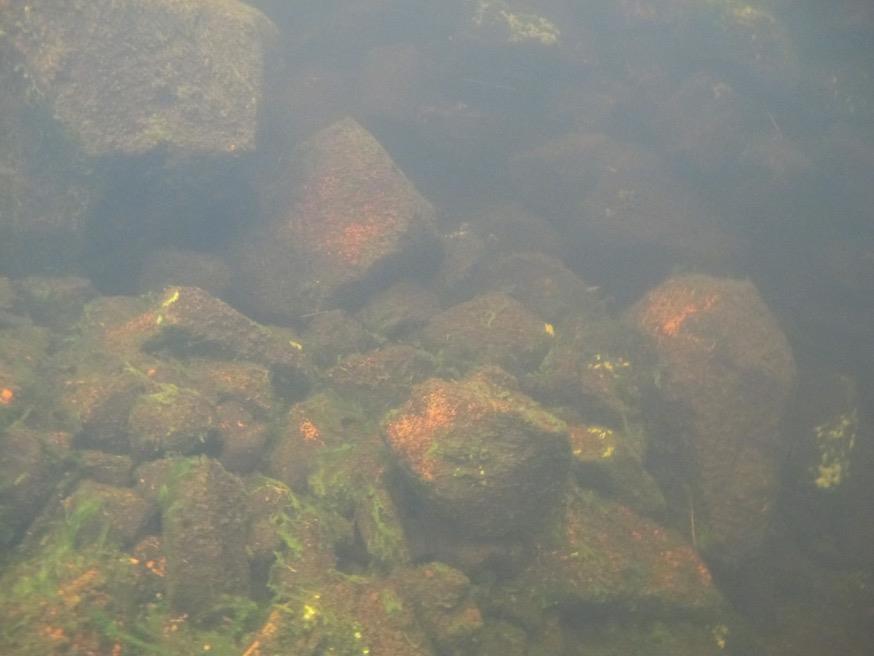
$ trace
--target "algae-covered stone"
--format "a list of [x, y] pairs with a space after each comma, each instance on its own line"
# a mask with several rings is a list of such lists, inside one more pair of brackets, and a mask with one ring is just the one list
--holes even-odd
[[268, 474], [297, 490], [304, 487], [309, 476], [316, 468], [318, 455], [325, 449], [334, 449], [356, 443], [362, 438], [363, 415], [357, 406], [342, 400], [334, 394], [323, 391], [293, 405], [289, 410], [283, 430], [277, 439], [265, 468]]
[[0, 316], [0, 429], [10, 425], [36, 404], [36, 400], [43, 395], [39, 383], [38, 372], [50, 345], [50, 336], [46, 329], [32, 325], [29, 320], [22, 317], [7, 315], [8, 325], [4, 325]]
[[65, 460], [69, 452], [70, 435], [65, 433], [48, 433], [17, 427], [0, 432], [0, 545], [8, 546], [15, 542], [21, 533], [38, 513], [58, 483], [66, 467]]
[[243, 359], [266, 365], [289, 380], [294, 379], [305, 385], [305, 363], [300, 344], [279, 331], [258, 324], [217, 298], [196, 287], [170, 287], [164, 291], [157, 302], [153, 303], [141, 320], [147, 323], [152, 318], [153, 329], [151, 334], [145, 337], [149, 342], [143, 345], [148, 349], [165, 350], [180, 357], [197, 355], [228, 359]]
[[287, 159], [291, 168], [280, 172], [280, 177], [264, 193], [268, 224], [254, 239], [248, 234], [236, 253], [240, 276], [235, 281], [238, 302], [256, 316], [293, 320], [315, 311], [333, 308], [340, 304], [359, 305], [366, 292], [388, 285], [408, 263], [420, 267], [435, 256], [434, 209], [417, 191], [373, 135], [350, 117], [325, 128], [297, 146]]
[[310, 359], [319, 366], [329, 367], [337, 363], [339, 359], [345, 356], [367, 350], [377, 345], [374, 337], [361, 322], [342, 309], [336, 309], [317, 313], [311, 319], [303, 336], [304, 348]]
[[868, 489], [865, 444], [871, 430], [870, 422], [860, 406], [860, 392], [858, 382], [850, 374], [821, 370], [802, 377], [796, 400], [793, 404], [789, 424], [793, 440], [787, 480], [784, 513], [807, 549], [825, 558], [844, 558], [855, 548], [867, 554], [871, 531], [862, 527], [870, 525], [862, 519], [869, 511], [860, 510], [868, 497], [863, 490]]
[[201, 1], [151, 0], [147, 2], [103, 0], [85, 3], [60, 3], [42, 0], [19, 6], [12, 37], [27, 66], [29, 74], [49, 102], [55, 117], [80, 143], [85, 152], [94, 155], [144, 153], [163, 144], [194, 152], [221, 153], [250, 150], [255, 146], [256, 119], [262, 96], [264, 57], [276, 30], [270, 21], [254, 8], [235, 0]]
[[432, 639], [440, 652], [448, 654], [467, 654], [483, 626], [483, 618], [473, 598], [473, 587], [469, 579], [460, 571], [441, 563], [430, 563], [400, 572], [396, 575], [403, 587], [404, 596], [412, 605], [423, 628]]
[[373, 297], [370, 301], [357, 315], [367, 329], [386, 338], [397, 339], [424, 325], [439, 309], [437, 298], [432, 291], [413, 281], [406, 280], [397, 282], [387, 289]]
[[99, 483], [121, 487], [129, 486], [133, 481], [133, 461], [129, 456], [112, 454], [97, 450], [82, 449], [77, 451], [78, 466], [83, 475]]
[[86, 480], [79, 484], [73, 494], [64, 501], [64, 506], [67, 513], [75, 513], [77, 509], [94, 504], [95, 511], [81, 527], [81, 539], [85, 542], [106, 538], [123, 546], [131, 545], [142, 533], [148, 523], [158, 510], [156, 504], [149, 502], [132, 489]]
[[434, 374], [437, 364], [434, 357], [428, 353], [408, 345], [394, 344], [373, 350], [345, 357], [327, 372], [327, 378], [338, 392], [381, 411], [406, 399], [413, 384], [421, 382], [428, 377]]
[[227, 470], [238, 474], [252, 472], [260, 463], [262, 453], [269, 436], [269, 429], [263, 422], [257, 421], [240, 402], [229, 400], [219, 404], [215, 409], [217, 440], [221, 443], [218, 459]]
[[662, 515], [665, 509], [665, 500], [657, 483], [644, 467], [646, 437], [644, 433], [629, 426], [628, 430], [622, 431], [594, 424], [574, 424], [569, 427], [571, 450], [574, 457], [574, 471], [579, 485], [595, 489], [646, 516], [655, 517]]
[[712, 581], [710, 572], [693, 547], [678, 535], [618, 504], [600, 498], [592, 492], [571, 494], [563, 517], [558, 519], [555, 528], [537, 544], [535, 558], [524, 573], [509, 582], [493, 596], [493, 601], [511, 617], [530, 620], [551, 609], [583, 618], [587, 609], [598, 607], [650, 617], [671, 618], [679, 615], [711, 618], [718, 617], [725, 603]]
[[249, 589], [249, 567], [246, 555], [246, 496], [241, 482], [214, 460], [204, 458], [195, 462], [170, 485], [162, 516], [163, 537], [167, 556], [167, 594], [174, 610], [197, 616], [208, 611], [221, 595], [246, 595]]
[[490, 261], [486, 261], [475, 277], [476, 286], [481, 289], [506, 293], [547, 321], [553, 324], [573, 313], [590, 315], [606, 313], [603, 300], [599, 296], [597, 287], [587, 284], [557, 258], [538, 252], [525, 251], [502, 254]]
[[41, 325], [46, 325], [60, 331], [70, 331], [78, 320], [86, 303], [93, 299], [97, 293], [90, 281], [84, 278], [72, 276], [57, 278], [41, 276], [30, 276], [19, 280], [16, 284], [21, 305], [35, 322]]
[[530, 533], [554, 507], [563, 486], [570, 458], [566, 425], [532, 400], [511, 387], [512, 383], [504, 372], [487, 370], [460, 381], [430, 379], [414, 387], [410, 398], [404, 405], [388, 414], [383, 423], [383, 434], [399, 467], [427, 510], [472, 535], [483, 537]]
[[164, 454], [185, 455], [204, 449], [216, 428], [215, 408], [203, 396], [192, 390], [179, 388], [171, 384], [164, 384], [156, 391], [138, 396], [131, 407], [127, 422], [131, 451], [138, 460], [155, 458]]
[[653, 377], [652, 357], [646, 350], [642, 340], [619, 321], [609, 316], [604, 308], [595, 312], [593, 307], [589, 312], [572, 313], [554, 325], [550, 349], [537, 370], [521, 379], [523, 388], [538, 399], [545, 399], [554, 404], [564, 404], [573, 409], [590, 422], [601, 422], [620, 427], [639, 415], [639, 403]]
[[332, 570], [320, 570], [317, 578], [308, 580], [306, 585], [297, 585], [296, 577], [286, 566], [275, 570], [277, 575], [274, 586], [283, 605], [271, 612], [252, 643], [262, 653], [285, 653], [303, 656], [316, 656], [327, 653], [343, 656], [359, 656], [363, 654], [396, 654], [400, 656], [432, 656], [437, 653], [430, 645], [429, 636], [423, 629], [412, 604], [406, 597], [403, 583], [397, 580], [344, 575]]
[[48, 274], [61, 275], [75, 269], [86, 245], [86, 223], [100, 196], [100, 185], [91, 168], [67, 141], [46, 108], [37, 106], [39, 95], [24, 69], [20, 56], [14, 50], [10, 34], [18, 12], [6, 4], [0, 12], [0, 85], [3, 91], [0, 101], [0, 230], [4, 236], [0, 243], [0, 270], [9, 275]]
[[512, 297], [500, 292], [481, 295], [452, 307], [434, 316], [423, 329], [422, 336], [425, 347], [441, 359], [460, 367], [467, 367], [478, 364], [498, 365], [515, 374], [524, 373], [538, 366], [549, 348], [553, 336], [552, 327]]
[[380, 476], [373, 484], [362, 485], [362, 489], [356, 495], [356, 507], [354, 513], [355, 525], [371, 563], [385, 569], [389, 569], [411, 562], [412, 558], [401, 521], [401, 511]]
[[784, 448], [780, 425], [797, 376], [791, 349], [776, 320], [751, 282], [694, 275], [672, 277], [651, 291], [630, 310], [629, 321], [650, 340], [661, 362], [658, 386], [665, 405], [653, 418], [663, 423], [664, 430], [653, 436], [659, 463], [657, 472], [673, 489], [672, 509], [679, 516], [695, 515], [698, 545], [722, 564], [736, 564], [762, 546], [775, 504]]
[[[652, 278], [664, 275], [679, 263], [711, 267], [725, 266], [736, 246], [720, 226], [717, 212], [683, 179], [674, 173], [656, 152], [600, 134], [571, 133], [548, 141], [515, 156], [510, 163], [510, 174], [527, 202], [550, 216], [563, 231], [566, 243], [575, 253], [575, 266], [585, 277], [598, 280], [616, 277], [629, 286], [648, 284]], [[633, 272], [626, 265], [630, 257], [636, 262]]]

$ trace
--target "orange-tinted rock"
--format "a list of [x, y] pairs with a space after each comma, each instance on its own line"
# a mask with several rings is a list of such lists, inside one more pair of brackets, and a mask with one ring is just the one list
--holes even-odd
[[529, 398], [508, 386], [513, 384], [501, 371], [483, 371], [461, 381], [431, 379], [414, 387], [409, 401], [385, 417], [382, 433], [401, 470], [426, 509], [440, 519], [454, 524], [470, 535], [482, 537], [530, 533], [553, 508], [565, 480], [570, 458], [565, 424]]
[[570, 497], [559, 527], [538, 544], [535, 557], [528, 569], [492, 598], [509, 616], [531, 612], [527, 604], [534, 604], [541, 611], [547, 608], [562, 610], [573, 615], [596, 606], [663, 618], [694, 615], [699, 617], [716, 615], [724, 603], [712, 580], [710, 571], [693, 547], [678, 535], [618, 504], [606, 501], [591, 492]]
[[675, 513], [687, 516], [693, 507], [700, 547], [722, 563], [738, 562], [762, 545], [775, 501], [784, 445], [781, 436], [781, 422], [797, 376], [792, 352], [777, 322], [751, 282], [694, 275], [670, 278], [650, 292], [631, 309], [628, 320], [650, 339], [661, 362], [659, 387], [664, 403], [660, 419], [666, 426], [660, 445], [674, 454], [661, 462], [662, 474], [672, 471], [669, 477], [692, 492], [675, 499]]
[[363, 300], [362, 295], [391, 281], [405, 264], [423, 265], [423, 260], [434, 259], [436, 242], [433, 232], [434, 209], [413, 186], [373, 135], [350, 117], [325, 128], [295, 148], [288, 159], [290, 166], [280, 171], [271, 187], [264, 191], [265, 210], [269, 218], [261, 234], [239, 245], [236, 256], [240, 276], [236, 290], [239, 303], [257, 315], [287, 320], [301, 319], [303, 315], [342, 304], [357, 305]]

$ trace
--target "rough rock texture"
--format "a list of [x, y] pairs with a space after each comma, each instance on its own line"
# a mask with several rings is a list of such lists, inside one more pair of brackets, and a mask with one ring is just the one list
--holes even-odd
[[292, 320], [339, 304], [360, 305], [364, 292], [386, 285], [405, 265], [414, 262], [419, 270], [435, 255], [434, 210], [398, 168], [374, 136], [350, 117], [321, 130], [296, 148], [286, 160], [291, 164], [281, 171], [271, 187], [264, 190], [264, 206], [269, 218], [258, 237], [249, 236], [238, 248], [237, 261], [240, 275], [236, 288], [238, 303], [256, 316]]
[[144, 153], [162, 144], [190, 151], [217, 153], [251, 150], [255, 143], [256, 119], [262, 92], [263, 58], [276, 29], [258, 10], [235, 0], [147, 0], [103, 0], [63, 3], [39, 0], [21, 6], [12, 36], [34, 82], [47, 99], [57, 120], [74, 136], [86, 153], [93, 155]]
[[[510, 163], [511, 175], [529, 203], [541, 209], [563, 229], [567, 243], [577, 251], [572, 263], [588, 278], [599, 281], [615, 276], [637, 285], [647, 284], [655, 277], [667, 274], [678, 263], [692, 264], [712, 270], [727, 266], [736, 245], [719, 226], [718, 215], [687, 182], [672, 172], [666, 162], [653, 151], [600, 134], [572, 133], [544, 143], [514, 157]], [[629, 257], [636, 261], [632, 271], [628, 268]]]
[[63, 433], [45, 433], [23, 428], [13, 428], [0, 433], [0, 546], [5, 547], [14, 543], [23, 531], [38, 513], [56, 486], [65, 468], [64, 459], [69, 450], [70, 435]]
[[177, 468], [171, 474], [168, 485], [172, 501], [162, 514], [163, 535], [167, 557], [167, 591], [170, 603], [176, 610], [196, 615], [205, 611], [223, 594], [247, 594], [249, 587], [249, 568], [246, 553], [246, 495], [239, 479], [225, 471], [218, 462], [204, 458], [196, 461], [179, 461]]
[[96, 204], [101, 186], [89, 168], [67, 143], [48, 113], [37, 105], [38, 96], [29, 78], [23, 74], [20, 59], [11, 46], [8, 36], [13, 13], [11, 9], [0, 6], [0, 86], [4, 90], [0, 96], [0, 233], [0, 272], [17, 275], [36, 273], [41, 275], [65, 273], [76, 268], [83, 251], [87, 218]]
[[510, 616], [525, 617], [531, 603], [540, 611], [557, 608], [584, 618], [586, 610], [593, 607], [621, 608], [624, 612], [666, 618], [682, 615], [704, 617], [717, 615], [724, 602], [714, 584], [709, 570], [694, 549], [679, 536], [623, 506], [601, 499], [593, 493], [581, 493], [569, 499], [559, 527], [538, 545], [535, 558], [525, 572], [509, 583], [494, 599]]
[[[651, 340], [661, 361], [659, 386], [666, 408], [663, 420], [666, 429], [660, 440], [666, 456], [660, 468], [686, 490], [678, 496], [683, 499], [674, 511], [694, 518], [698, 544], [711, 557], [723, 564], [736, 564], [762, 545], [774, 505], [783, 453], [781, 423], [796, 377], [795, 362], [784, 334], [750, 281], [687, 275], [669, 279], [651, 291], [629, 311], [629, 320]], [[681, 482], [675, 474], [684, 469]]]
[[554, 507], [566, 476], [570, 458], [565, 424], [529, 398], [512, 388], [512, 379], [500, 370], [483, 370], [462, 381], [450, 381], [434, 378], [414, 387], [409, 401], [386, 417], [383, 427], [384, 436], [402, 471], [423, 503], [437, 518], [454, 523], [471, 536], [486, 537], [530, 533]]
[[549, 325], [519, 302], [507, 294], [497, 292], [478, 296], [469, 301], [456, 305], [434, 316], [423, 329], [421, 335], [424, 346], [440, 358], [460, 367], [469, 367], [476, 364], [498, 365], [516, 375], [530, 371], [540, 363], [552, 343], [553, 331]]

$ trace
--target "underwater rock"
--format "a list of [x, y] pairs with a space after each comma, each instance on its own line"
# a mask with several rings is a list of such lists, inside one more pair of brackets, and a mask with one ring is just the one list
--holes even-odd
[[437, 364], [434, 357], [426, 352], [405, 344], [391, 344], [380, 348], [345, 357], [326, 373], [326, 378], [338, 392], [364, 405], [375, 408], [381, 412], [406, 400], [413, 385], [419, 383], [434, 374]]
[[140, 536], [149, 522], [157, 513], [157, 505], [153, 502], [145, 499], [132, 489], [85, 480], [79, 484], [74, 492], [63, 503], [65, 512], [69, 515], [93, 505], [94, 510], [80, 528], [79, 538], [84, 544], [105, 539], [123, 546], [130, 546]]
[[[101, 353], [117, 354], [132, 372], [146, 382], [180, 384], [186, 381], [185, 386], [199, 388], [202, 374], [206, 388], [220, 392], [236, 386], [235, 395], [244, 396], [256, 406], [269, 407], [273, 403], [263, 385], [264, 379], [252, 367], [269, 372], [269, 379], [276, 391], [291, 398], [301, 396], [309, 386], [309, 368], [300, 343], [289, 330], [258, 324], [200, 288], [170, 287], [161, 294], [136, 297], [103, 297], [89, 304], [80, 327], [84, 345], [90, 344]], [[174, 359], [195, 362], [195, 377], [186, 375], [183, 369], [172, 366]], [[222, 372], [202, 367], [205, 358], [221, 362], [229, 376], [221, 382]]]
[[512, 386], [511, 378], [504, 371], [482, 370], [460, 382], [433, 378], [415, 386], [410, 398], [404, 405], [389, 413], [383, 421], [383, 435], [405, 479], [424, 508], [438, 519], [456, 526], [468, 535], [488, 538], [511, 534], [526, 535], [534, 531], [555, 506], [566, 479], [570, 458], [565, 424]]
[[139, 461], [169, 455], [187, 455], [204, 450], [212, 440], [217, 424], [214, 406], [195, 390], [180, 388], [172, 384], [163, 384], [155, 391], [139, 395], [132, 404], [127, 418], [127, 431], [132, 456]]
[[643, 110], [650, 119], [652, 130], [664, 152], [673, 160], [680, 162], [697, 175], [704, 173], [715, 175], [726, 172], [723, 167], [736, 165], [742, 153], [760, 138], [771, 136], [773, 129], [764, 110], [755, 115], [750, 100], [739, 94], [726, 79], [702, 71], [684, 80], [669, 97], [663, 99], [654, 107], [650, 104]]
[[606, 315], [606, 308], [595, 287], [589, 285], [568, 268], [560, 259], [543, 253], [525, 250], [502, 254], [494, 258], [486, 258], [474, 279], [474, 288], [496, 292], [503, 292], [514, 298], [545, 320], [554, 324], [568, 315], [576, 313], [587, 315]]
[[98, 483], [120, 487], [129, 487], [133, 482], [133, 474], [134, 464], [132, 458], [126, 455], [117, 455], [98, 450], [79, 449], [76, 454], [78, 467], [84, 476]]
[[658, 387], [664, 405], [650, 418], [664, 428], [654, 433], [651, 445], [662, 456], [655, 473], [668, 479], [675, 495], [670, 501], [677, 516], [687, 516], [694, 539], [707, 556], [722, 565], [737, 565], [761, 547], [771, 520], [785, 448], [781, 426], [796, 377], [794, 357], [776, 319], [750, 281], [688, 275], [669, 278], [633, 306], [627, 318], [651, 342], [660, 360]]
[[[586, 278], [597, 282], [620, 279], [636, 293], [634, 288], [666, 274], [680, 263], [699, 266], [712, 270], [728, 266], [737, 244], [719, 226], [717, 213], [654, 152], [598, 134], [568, 134], [516, 155], [510, 162], [511, 175], [527, 202], [544, 212], [563, 232], [567, 246], [575, 252], [572, 267]], [[630, 258], [636, 262], [632, 272], [626, 265]]]
[[574, 471], [578, 484], [583, 487], [597, 490], [602, 495], [617, 501], [637, 512], [651, 518], [660, 518], [665, 512], [665, 500], [657, 483], [645, 468], [646, 436], [641, 430], [634, 430], [629, 425], [627, 430], [621, 431], [594, 424], [570, 424], [569, 429], [571, 449], [574, 459]]
[[93, 174], [93, 170], [70, 145], [48, 111], [39, 106], [39, 95], [11, 44], [10, 33], [14, 11], [5, 5], [0, 10], [0, 84], [4, 92], [0, 95], [0, 229], [4, 237], [0, 240], [0, 272], [17, 276], [32, 274], [61, 275], [78, 269], [78, 262], [86, 246], [86, 224], [100, 197], [102, 185]]
[[483, 627], [483, 618], [475, 602], [472, 583], [464, 573], [445, 564], [436, 562], [400, 570], [393, 576], [399, 583], [405, 599], [412, 605], [416, 616], [427, 634], [433, 639], [439, 653], [458, 655], [469, 653], [475, 639]]
[[423, 329], [421, 333], [423, 345], [442, 362], [467, 369], [478, 364], [498, 365], [517, 375], [530, 371], [539, 365], [550, 346], [553, 336], [550, 326], [515, 299], [501, 291], [478, 296], [469, 301], [456, 305], [434, 316]]
[[60, 432], [44, 432], [18, 427], [0, 432], [0, 546], [7, 547], [15, 543], [24, 530], [37, 515], [57, 485], [66, 467], [64, 461], [69, 452], [71, 435]]
[[138, 286], [140, 292], [160, 292], [169, 286], [180, 285], [187, 287], [197, 287], [216, 297], [222, 297], [230, 285], [231, 272], [226, 263], [216, 255], [188, 250], [163, 248], [146, 253], [139, 277]]
[[497, 588], [491, 601], [503, 617], [539, 622], [545, 610], [555, 610], [583, 619], [593, 607], [643, 617], [674, 618], [680, 616], [713, 619], [726, 605], [713, 582], [709, 570], [693, 547], [678, 535], [618, 504], [600, 498], [592, 492], [575, 492], [567, 499], [563, 515], [554, 519], [556, 527], [537, 544], [535, 557], [524, 572]]
[[374, 337], [357, 318], [350, 316], [345, 310], [336, 309], [315, 313], [303, 334], [303, 340], [308, 358], [318, 366], [329, 367], [337, 363], [342, 357], [365, 351], [374, 347], [377, 342]]
[[97, 291], [88, 279], [76, 276], [60, 277], [30, 276], [15, 281], [21, 309], [26, 311], [35, 323], [50, 327], [61, 332], [71, 331], [82, 314], [84, 306], [97, 295]]
[[789, 422], [793, 443], [789, 459], [784, 511], [804, 550], [825, 563], [869, 561], [872, 532], [865, 518], [872, 514], [865, 499], [870, 499], [870, 439], [872, 427], [862, 404], [860, 386], [855, 378], [847, 373], [818, 368], [802, 376], [796, 400], [793, 404]]
[[347, 118], [323, 129], [295, 148], [271, 183], [265, 184], [263, 205], [269, 218], [266, 226], [237, 246], [236, 258], [235, 301], [258, 317], [291, 321], [304, 319], [309, 313], [344, 306], [360, 305], [368, 293], [387, 285], [407, 267], [415, 265], [417, 271], [425, 270], [438, 254], [433, 226], [435, 211], [400, 170], [374, 136], [353, 119]]
[[226, 153], [254, 149], [256, 122], [262, 94], [264, 58], [276, 31], [270, 20], [255, 9], [237, 0], [134, 1], [104, 0], [77, 4], [38, 0], [19, 7], [12, 38], [34, 83], [45, 96], [54, 116], [89, 155], [142, 154], [163, 145], [200, 153]]
[[263, 625], [255, 634], [249, 649], [252, 654], [294, 654], [298, 656], [316, 656], [327, 653], [343, 656], [356, 656], [362, 654], [388, 654], [402, 656], [436, 656], [437, 652], [430, 645], [429, 637], [420, 625], [410, 602], [406, 599], [402, 584], [393, 580], [343, 575], [333, 570], [324, 570], [319, 577], [308, 581], [305, 587], [284, 582], [281, 571], [277, 581], [283, 605], [272, 609]]
[[394, 340], [405, 337], [415, 330], [422, 327], [440, 308], [436, 295], [429, 289], [416, 282], [407, 280], [397, 282], [385, 290], [375, 295], [356, 315], [366, 328], [377, 335]]
[[4, 313], [0, 308], [0, 431], [23, 416], [41, 395], [40, 369], [46, 359], [51, 343], [51, 336], [47, 329], [33, 325], [27, 318], [10, 312]]
[[570, 314], [552, 327], [553, 336], [551, 348], [536, 371], [522, 377], [521, 384], [524, 390], [536, 398], [553, 404], [560, 403], [575, 409], [589, 422], [600, 422], [619, 427], [634, 421], [639, 413], [639, 402], [652, 377], [652, 358], [645, 350], [640, 338], [619, 321], [609, 316], [602, 301], [590, 301], [579, 305], [583, 312]]
[[166, 589], [171, 606], [178, 612], [186, 612], [195, 617], [204, 613], [224, 595], [246, 595], [249, 590], [249, 566], [246, 553], [246, 496], [242, 483], [213, 459], [178, 460], [167, 484], [167, 491], [162, 503], [162, 532], [167, 561]]
[[796, 47], [782, 18], [771, 10], [773, 3], [736, 0], [624, 0], [606, 5], [608, 9], [601, 19], [613, 24], [604, 25], [604, 32], [622, 43], [635, 39], [648, 46], [637, 55], [652, 58], [681, 57], [695, 65], [730, 71], [732, 76], [760, 92], [790, 91], [797, 85], [802, 72]]
[[[363, 420], [360, 409], [353, 403], [346, 402], [328, 391], [314, 394], [304, 400], [292, 405], [287, 415], [284, 426], [277, 437], [265, 466], [266, 473], [296, 490], [304, 489], [308, 478], [317, 465], [317, 458], [322, 451], [333, 449], [358, 441], [362, 437], [360, 433]], [[353, 483], [357, 476], [343, 481], [344, 487]]]
[[215, 407], [215, 429], [217, 441], [221, 444], [218, 459], [229, 473], [244, 474], [254, 471], [260, 463], [262, 454], [269, 437], [269, 429], [265, 423], [257, 421], [241, 402], [226, 399]]

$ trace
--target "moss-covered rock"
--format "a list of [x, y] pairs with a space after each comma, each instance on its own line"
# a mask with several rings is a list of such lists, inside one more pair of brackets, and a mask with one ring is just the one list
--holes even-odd
[[115, 544], [128, 547], [141, 535], [150, 521], [157, 513], [157, 504], [148, 501], [131, 489], [87, 480], [80, 483], [74, 492], [63, 503], [67, 513], [74, 513], [93, 504], [97, 509], [80, 528], [82, 540], [86, 542], [106, 539]]
[[516, 300], [502, 291], [481, 295], [452, 307], [434, 316], [422, 330], [421, 337], [425, 347], [448, 365], [464, 370], [477, 365], [497, 365], [516, 375], [532, 370], [540, 364], [552, 341], [553, 327]]
[[17, 13], [13, 40], [25, 61], [31, 78], [48, 100], [54, 116], [79, 141], [86, 152], [93, 155], [144, 153], [164, 144], [193, 152], [224, 153], [254, 149], [256, 120], [262, 92], [264, 58], [276, 28], [258, 11], [236, 0], [206, 3], [195, 0], [180, 3], [157, 0], [147, 3], [104, 1], [82, 4], [31, 3]]
[[217, 424], [214, 407], [208, 400], [194, 390], [180, 388], [171, 384], [162, 384], [155, 391], [139, 395], [131, 406], [127, 421], [131, 452], [137, 460], [152, 459], [166, 454], [175, 455], [185, 455], [204, 450], [211, 439]]
[[651, 517], [662, 517], [665, 511], [665, 500], [656, 481], [645, 468], [646, 437], [642, 430], [632, 428], [629, 423], [627, 430], [622, 431], [595, 424], [570, 424], [569, 429], [571, 449], [574, 459], [574, 472], [579, 485], [600, 491], [605, 496], [612, 498], [642, 514]]
[[359, 305], [367, 292], [385, 286], [396, 277], [405, 263], [421, 264], [435, 257], [434, 210], [407, 179], [373, 135], [350, 117], [323, 129], [298, 146], [287, 159], [292, 170], [283, 170], [265, 193], [265, 207], [270, 218], [263, 232], [239, 245], [237, 261], [239, 276], [235, 279], [238, 302], [256, 316], [295, 320], [310, 312], [335, 308], [338, 304]]
[[678, 517], [695, 517], [698, 543], [709, 556], [724, 564], [739, 562], [762, 546], [773, 511], [784, 447], [780, 425], [797, 377], [792, 351], [775, 318], [750, 281], [713, 278], [701, 274], [672, 277], [651, 291], [629, 311], [628, 320], [650, 340], [662, 363], [658, 386], [664, 402], [663, 411], [652, 417], [665, 427], [652, 440], [660, 456], [657, 474], [672, 488], [670, 503]]
[[67, 468], [71, 438], [68, 433], [47, 433], [15, 426], [0, 433], [0, 545], [7, 547], [16, 542], [50, 496]]
[[10, 425], [18, 419], [34, 410], [40, 403], [45, 395], [37, 375], [38, 368], [42, 365], [50, 344], [50, 334], [43, 328], [34, 326], [24, 317], [10, 315], [6, 317], [10, 325], [3, 326], [0, 319], [0, 429]]
[[189, 463], [186, 469], [169, 482], [162, 504], [162, 530], [167, 559], [166, 588], [170, 604], [176, 611], [188, 613], [194, 617], [204, 617], [222, 595], [246, 595], [249, 590], [249, 568], [246, 552], [246, 497], [243, 486], [239, 479], [225, 471], [219, 463], [207, 457]]
[[437, 366], [436, 359], [429, 353], [404, 344], [391, 344], [380, 348], [347, 356], [326, 372], [326, 377], [336, 391], [380, 412], [406, 399], [412, 386], [434, 374]]
[[563, 486], [570, 459], [565, 423], [513, 388], [511, 378], [499, 370], [484, 370], [461, 381], [431, 379], [415, 386], [408, 402], [387, 415], [383, 423], [383, 433], [394, 458], [405, 478], [429, 512], [456, 525], [469, 534], [482, 537], [530, 533], [552, 509]]
[[564, 515], [555, 521], [554, 530], [537, 544], [535, 558], [523, 573], [494, 590], [489, 600], [509, 616], [534, 626], [543, 621], [544, 613], [552, 609], [583, 620], [591, 608], [620, 609], [622, 614], [641, 614], [648, 617], [671, 618], [692, 616], [716, 619], [724, 606], [723, 599], [713, 582], [709, 570], [693, 547], [678, 535], [618, 504], [605, 500], [590, 492], [570, 495]]

